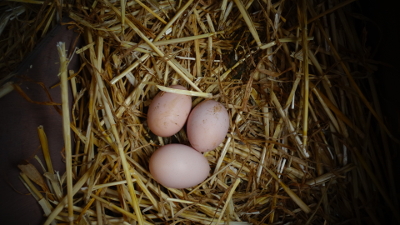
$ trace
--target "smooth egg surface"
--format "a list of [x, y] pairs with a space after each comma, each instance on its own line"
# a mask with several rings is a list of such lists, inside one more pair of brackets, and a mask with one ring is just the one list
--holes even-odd
[[203, 152], [211, 151], [212, 150], [222, 143], [226, 136], [229, 128], [229, 116], [227, 111], [225, 107], [220, 103], [213, 100], [206, 100], [195, 107], [190, 114], [187, 123], [187, 133], [189, 141], [192, 147], [198, 151]]
[[210, 168], [208, 161], [201, 153], [188, 146], [180, 144], [168, 144], [156, 150], [150, 158], [149, 166], [150, 172], [155, 180], [166, 187], [173, 188], [189, 188], [201, 183], [207, 178]]
[[[184, 125], [187, 119], [191, 109], [192, 105], [192, 100], [190, 96], [179, 94], [160, 91], [155, 97], [152, 101], [149, 107], [147, 117], [147, 122], [150, 129], [153, 133], [159, 136], [164, 137], [169, 137], [173, 135], [179, 131]], [[187, 90], [186, 88], [180, 85], [173, 85], [169, 87], [183, 90]]]

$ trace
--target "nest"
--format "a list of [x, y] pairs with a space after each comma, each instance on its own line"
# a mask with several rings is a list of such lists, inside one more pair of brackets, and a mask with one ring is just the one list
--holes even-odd
[[[66, 176], [52, 181], [52, 201], [44, 197], [48, 225], [54, 220], [61, 222], [74, 221], [78, 224], [332, 224], [349, 224], [380, 223], [388, 211], [399, 219], [398, 211], [389, 196], [395, 191], [389, 165], [384, 165], [381, 161], [390, 157], [390, 151], [381, 147], [391, 135], [382, 120], [372, 75], [377, 66], [369, 59], [371, 52], [355, 24], [358, 20], [352, 10], [352, 1], [273, 1], [268, 0], [180, 1], [122, 1], [102, 0], [93, 2], [81, 0], [73, 4], [60, 5], [57, 1], [45, 1], [35, 15], [45, 21], [35, 31], [45, 33], [57, 13], [67, 15], [75, 21], [68, 25], [82, 34], [86, 45], [75, 52], [82, 60], [82, 69], [68, 74], [65, 68], [67, 61], [64, 51], [60, 45], [62, 85], [72, 84], [74, 107], [63, 106], [63, 110], [73, 112], [69, 119], [64, 112], [64, 130], [72, 129], [76, 148], [72, 149], [68, 135], [66, 139]], [[170, 143], [189, 143], [184, 129], [171, 138], [160, 138], [151, 133], [146, 124], [146, 111], [153, 97], [163, 88], [174, 84], [180, 84], [190, 89], [194, 106], [205, 99], [213, 99], [224, 104], [230, 115], [230, 129], [224, 142], [213, 151], [204, 154], [211, 165], [210, 175], [204, 182], [192, 188], [176, 189], [163, 187], [154, 180], [148, 170], [149, 158], [158, 147]], [[28, 10], [31, 5], [40, 1], [28, 1], [20, 6]], [[0, 70], [12, 68], [12, 59]], [[12, 50], [2, 45], [3, 53]], [[32, 192], [37, 188], [33, 185], [29, 185]], [[14, 7], [20, 3], [8, 3]]]

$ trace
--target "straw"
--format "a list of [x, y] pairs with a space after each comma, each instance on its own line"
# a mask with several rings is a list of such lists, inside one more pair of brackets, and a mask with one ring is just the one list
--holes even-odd
[[[53, 208], [49, 202], [37, 189], [29, 179], [24, 173], [20, 173], [20, 177], [27, 189], [28, 189], [38, 202], [42, 208], [46, 216], [47, 216], [50, 214], [53, 209]], [[54, 221], [53, 220], [52, 225], [54, 225], [57, 223]]]
[[[132, 22], [128, 20], [126, 20], [126, 21], [131, 28], [151, 47], [160, 57], [164, 57], [165, 55], [157, 48], [151, 42]], [[187, 78], [184, 74], [174, 63], [169, 60], [167, 62], [179, 75], [195, 89], [200, 92], [202, 92], [191, 80]], [[118, 10], [107, 1], [109, 0], [105, 0], [106, 3], [110, 5], [111, 8], [120, 16], [121, 16]]]
[[171, 88], [158, 85], [155, 86], [161, 91], [172, 93], [181, 94], [185, 95], [201, 97], [206, 98], [211, 98], [213, 97], [212, 93], [207, 93], [191, 91], [178, 89]]
[[0, 98], [1, 98], [9, 93], [14, 90], [13, 83], [14, 82], [8, 82], [6, 83], [0, 87]]
[[241, 182], [240, 178], [239, 178], [237, 179], [236, 179], [229, 191], [225, 204], [220, 214], [220, 217], [218, 219], [217, 224], [219, 224], [226, 209], [228, 205], [228, 202], [231, 201], [232, 196], [240, 182]]
[[38, 132], [39, 138], [41, 145], [44, 157], [47, 167], [48, 170], [51, 174], [54, 171], [51, 159], [49, 149], [47, 137], [44, 131], [44, 130], [43, 126], [40, 126], [37, 128]]
[[308, 53], [309, 51], [308, 46], [308, 42], [307, 38], [308, 34], [307, 23], [308, 25], [307, 18], [307, 2], [308, 1], [304, 0], [302, 2], [302, 14], [303, 18], [301, 18], [302, 25], [301, 29], [302, 33], [303, 61], [304, 84], [304, 95], [303, 104], [304, 102], [303, 111], [303, 132], [302, 130], [303, 143], [304, 147], [307, 147], [308, 141], [308, 135], [307, 137], [308, 130], [308, 126], [309, 94], [309, 65], [308, 60], [309, 58]]
[[65, 44], [61, 42], [57, 44], [57, 49], [59, 54], [60, 60], [60, 70], [61, 88], [62, 108], [63, 128], [63, 132], [65, 147], [66, 164], [67, 184], [67, 191], [68, 201], [67, 199], [68, 207], [68, 215], [69, 223], [72, 225], [74, 220], [73, 211], [73, 195], [72, 190], [73, 186], [72, 173], [72, 155], [70, 129], [69, 103], [68, 98], [68, 85], [67, 81], [68, 77], [67, 70], [68, 63], [66, 55]]
[[51, 159], [50, 154], [47, 137], [45, 132], [43, 126], [39, 126], [37, 129], [39, 138], [41, 145], [43, 154], [47, 167], [47, 172], [45, 176], [49, 179], [51, 184], [51, 188], [53, 188], [53, 191], [58, 199], [62, 199], [62, 192], [58, 182], [54, 173], [53, 165]]
[[[139, 0], [134, 0], [145, 9], [148, 11], [159, 20], [163, 23], [166, 24], [168, 23], [152, 10], [144, 4]], [[124, 15], [123, 16], [124, 18]]]
[[241, 0], [234, 0], [234, 1], [238, 8], [249, 29], [249, 30], [253, 36], [258, 46], [262, 45], [261, 44], [261, 41], [258, 35], [258, 33], [255, 28], [254, 24], [249, 16], [247, 11], [244, 6]]

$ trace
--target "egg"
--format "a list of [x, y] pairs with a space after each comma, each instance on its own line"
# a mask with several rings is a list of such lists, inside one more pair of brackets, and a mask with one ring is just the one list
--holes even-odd
[[[187, 120], [189, 114], [192, 106], [192, 100], [190, 96], [162, 91], [158, 93], [152, 101], [149, 107], [147, 117], [147, 122], [150, 129], [153, 133], [159, 136], [164, 137], [169, 137], [181, 130]], [[171, 88], [184, 90], [188, 90], [186, 88], [180, 85], [173, 85], [169, 87]]]
[[155, 180], [166, 187], [173, 188], [188, 188], [199, 184], [205, 180], [209, 174], [210, 168], [208, 161], [202, 154], [190, 147], [182, 144], [168, 144], [156, 150], [150, 158], [149, 165], [150, 172]]
[[214, 149], [223, 142], [227, 134], [229, 127], [229, 116], [227, 111], [225, 107], [220, 103], [216, 101], [212, 100], [206, 100], [195, 107], [190, 114], [187, 123], [187, 135], [190, 143], [193, 148], [201, 152], [205, 152], [210, 151]]

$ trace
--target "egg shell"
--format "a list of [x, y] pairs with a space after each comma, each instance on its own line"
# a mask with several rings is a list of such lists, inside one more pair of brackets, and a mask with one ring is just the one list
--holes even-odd
[[229, 128], [229, 116], [227, 111], [225, 107], [220, 103], [213, 100], [206, 100], [195, 107], [190, 114], [187, 123], [187, 133], [189, 141], [192, 147], [198, 151], [203, 152], [211, 151], [212, 150], [222, 143], [226, 136]]
[[208, 161], [201, 153], [188, 146], [180, 144], [168, 144], [156, 150], [150, 158], [149, 166], [150, 172], [155, 180], [166, 187], [173, 188], [189, 188], [201, 183], [207, 178], [210, 168]]
[[[192, 106], [192, 100], [190, 96], [162, 91], [158, 93], [152, 101], [149, 107], [147, 117], [147, 122], [150, 129], [153, 133], [159, 136], [164, 137], [169, 137], [181, 130], [187, 120], [189, 114]], [[183, 90], [187, 90], [186, 88], [180, 85], [173, 85], [169, 87]]]

